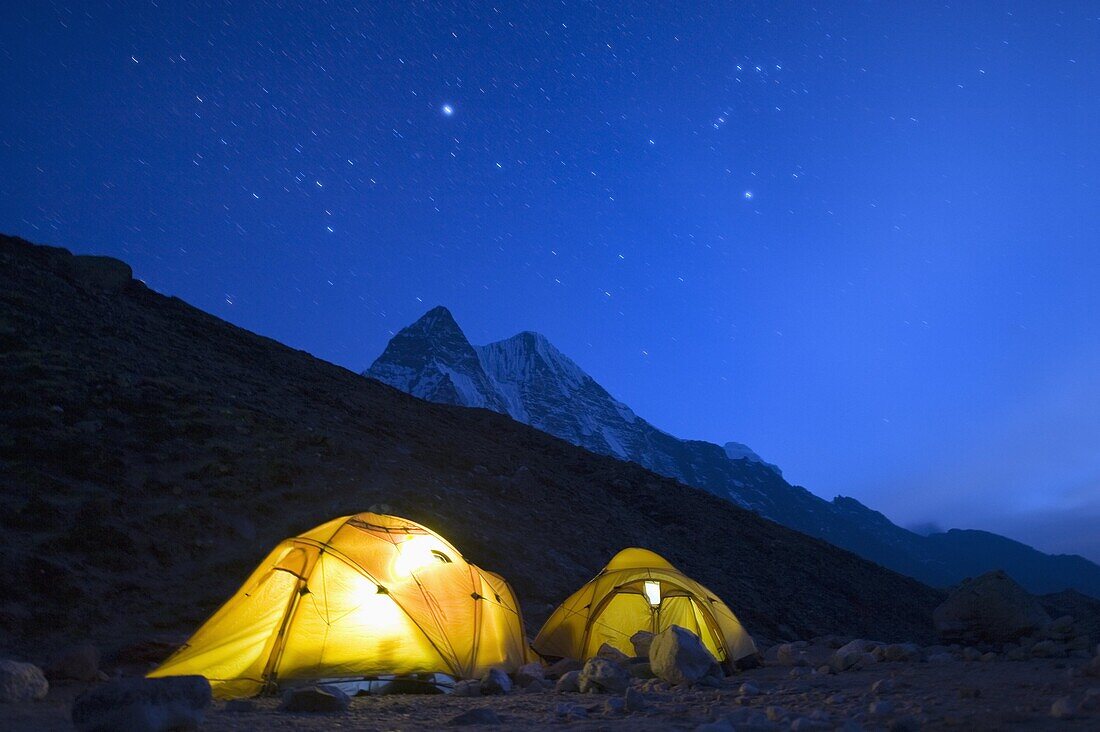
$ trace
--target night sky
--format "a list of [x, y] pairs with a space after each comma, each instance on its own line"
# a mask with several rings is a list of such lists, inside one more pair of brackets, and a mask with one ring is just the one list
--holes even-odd
[[358, 371], [368, 367], [393, 333], [436, 304], [448, 305], [475, 344], [529, 329], [542, 332], [641, 416], [678, 436], [745, 442], [819, 496], [853, 495], [900, 523], [985, 528], [1055, 551], [1100, 553], [1100, 280], [1100, 3], [978, 2], [720, 3], [319, 3], [192, 3], [4, 3], [0, 19], [0, 229], [35, 241], [123, 258], [147, 284], [236, 323]]

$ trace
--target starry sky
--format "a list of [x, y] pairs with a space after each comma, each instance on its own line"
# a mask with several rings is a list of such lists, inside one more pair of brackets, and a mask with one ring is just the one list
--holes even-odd
[[1094, 2], [803, 2], [205, 3], [161, 2], [7, 3], [0, 12], [0, 229], [32, 240], [123, 258], [149, 286], [357, 372], [370, 365], [392, 334], [437, 303], [449, 306], [474, 343], [539, 330], [641, 416], [679, 436], [746, 443], [820, 496], [852, 495], [906, 526], [988, 528], [1055, 552], [1100, 553], [1100, 249], [1100, 5]]

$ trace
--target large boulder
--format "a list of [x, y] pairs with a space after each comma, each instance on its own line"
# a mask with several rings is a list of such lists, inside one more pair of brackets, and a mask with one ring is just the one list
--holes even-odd
[[639, 630], [630, 637], [630, 641], [634, 649], [636, 656], [648, 658], [649, 652], [654, 634], [648, 631]]
[[974, 643], [983, 641], [996, 643], [1012, 641], [1047, 625], [1051, 620], [1037, 599], [1029, 594], [1002, 571], [996, 570], [966, 581], [951, 591], [948, 597], [932, 614], [936, 629], [944, 640]]
[[671, 684], [689, 684], [696, 683], [709, 676], [722, 676], [716, 660], [697, 635], [679, 626], [673, 625], [653, 637], [649, 655], [651, 669], [657, 677]]
[[41, 700], [48, 694], [49, 685], [41, 670], [36, 665], [9, 660], [0, 660], [0, 703], [15, 703]]
[[210, 705], [212, 695], [209, 682], [203, 676], [178, 676], [153, 679], [137, 678], [120, 679], [91, 688], [84, 692], [74, 700], [71, 714], [73, 723], [78, 732], [99, 732], [105, 730], [126, 730], [130, 732], [166, 732], [170, 730], [195, 729], [201, 726], [206, 708]]
[[621, 694], [629, 687], [631, 679], [630, 673], [621, 665], [607, 659], [595, 657], [586, 662], [578, 678], [579, 691], [583, 693], [612, 693]]

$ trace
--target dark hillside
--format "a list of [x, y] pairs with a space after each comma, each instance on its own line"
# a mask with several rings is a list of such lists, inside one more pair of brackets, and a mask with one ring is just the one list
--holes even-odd
[[754, 634], [770, 638], [840, 633], [910, 641], [930, 636], [930, 614], [942, 594], [841, 550], [738, 509], [729, 502], [623, 462], [590, 453], [492, 412], [431, 404], [233, 326], [128, 279], [126, 265], [0, 236], [0, 540], [8, 581], [0, 606], [0, 650], [40, 653], [52, 644], [90, 638], [109, 648], [157, 636], [181, 637], [229, 595], [275, 541], [335, 516], [380, 506], [438, 529], [476, 563], [505, 575], [516, 586], [533, 632], [551, 609], [625, 545], [651, 547], [722, 595]]

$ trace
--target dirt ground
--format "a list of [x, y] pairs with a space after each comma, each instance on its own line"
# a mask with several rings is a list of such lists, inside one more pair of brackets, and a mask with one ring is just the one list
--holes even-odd
[[[292, 714], [278, 711], [278, 699], [254, 699], [251, 711], [233, 712], [217, 701], [208, 711], [203, 730], [411, 730], [443, 727], [461, 713], [478, 708], [491, 709], [501, 721], [497, 728], [524, 729], [564, 726], [580, 729], [691, 729], [735, 715], [746, 715], [745, 708], [759, 711], [772, 720], [753, 729], [849, 729], [854, 730], [963, 729], [970, 730], [1023, 729], [1100, 730], [1100, 704], [1067, 720], [1051, 716], [1052, 703], [1067, 695], [1078, 708], [1090, 689], [1100, 690], [1100, 680], [1072, 674], [1077, 661], [1039, 660], [1026, 662], [992, 662], [894, 663], [833, 675], [812, 674], [792, 679], [789, 667], [758, 668], [728, 679], [722, 688], [645, 692], [646, 710], [630, 713], [606, 710], [610, 695], [559, 694], [551, 691], [476, 698], [441, 696], [360, 696], [352, 699], [350, 712], [334, 714]], [[0, 730], [71, 730], [68, 708], [83, 684], [57, 685], [43, 703], [0, 706]], [[893, 680], [893, 690], [874, 692], [871, 686], [883, 679]], [[746, 682], [760, 692], [746, 696], [740, 691]]]

